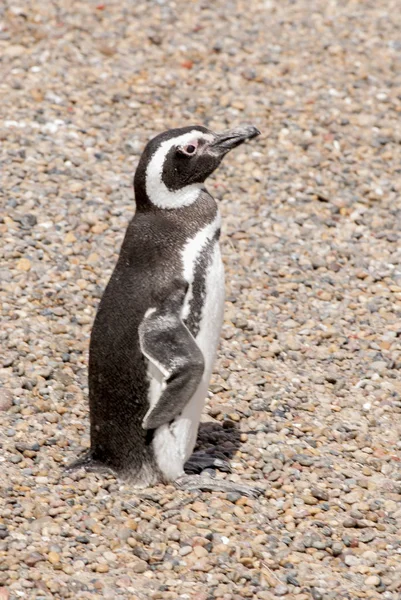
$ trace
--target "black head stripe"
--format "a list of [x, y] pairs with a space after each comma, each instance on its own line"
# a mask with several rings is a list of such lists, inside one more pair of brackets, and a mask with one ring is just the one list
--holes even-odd
[[[196, 132], [203, 134], [211, 134], [211, 131], [202, 126], [188, 126], [190, 127], [177, 128], [166, 131], [158, 135], [148, 142], [140, 159], [135, 175], [134, 180], [135, 196], [136, 202], [139, 207], [152, 207], [146, 192], [146, 177], [147, 167], [150, 161], [163, 142], [174, 138], [178, 138], [187, 133], [193, 132], [196, 139]], [[179, 189], [187, 184], [185, 182], [189, 175], [188, 173], [179, 173], [179, 180], [184, 182], [182, 186], [173, 179], [174, 172], [172, 163], [170, 166], [166, 163], [165, 167], [166, 175], [163, 171], [163, 180], [168, 188], [172, 190]], [[172, 162], [170, 156], [167, 162]]]

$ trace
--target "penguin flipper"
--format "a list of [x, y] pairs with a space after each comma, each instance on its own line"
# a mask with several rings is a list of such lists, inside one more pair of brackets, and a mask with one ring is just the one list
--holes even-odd
[[194, 338], [182, 321], [180, 315], [181, 305], [173, 307], [171, 301], [166, 308], [166, 303], [159, 309], [153, 308], [148, 310], [139, 328], [140, 345], [143, 355], [163, 374], [164, 388], [160, 396], [150, 408], [143, 420], [142, 425], [144, 429], [155, 429], [170, 422], [180, 414], [195, 392], [201, 380], [204, 370], [204, 357]]

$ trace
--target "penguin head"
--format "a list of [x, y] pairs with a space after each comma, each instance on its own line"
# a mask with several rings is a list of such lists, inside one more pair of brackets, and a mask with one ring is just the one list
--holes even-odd
[[217, 135], [203, 126], [193, 126], [166, 131], [152, 139], [147, 145], [140, 159], [134, 179], [135, 194], [138, 207], [151, 206], [168, 209], [180, 208], [191, 204], [198, 198], [200, 189], [205, 181], [219, 165], [224, 156], [232, 149], [238, 146], [247, 140], [257, 136], [261, 133], [253, 126], [241, 126]]

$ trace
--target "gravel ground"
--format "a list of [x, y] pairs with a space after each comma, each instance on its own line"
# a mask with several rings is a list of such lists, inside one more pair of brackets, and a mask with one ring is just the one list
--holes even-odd
[[[0, 402], [2, 427], [2, 487], [0, 599], [164, 599], [223, 600], [293, 598], [300, 600], [376, 599], [397, 600], [401, 597], [401, 248], [401, 28], [399, 0], [258, 0], [126, 2], [7, 0], [0, 5], [0, 115], [2, 218]], [[216, 445], [232, 458], [233, 474], [216, 476], [259, 486], [264, 494], [253, 500], [231, 493], [190, 493], [161, 485], [137, 494], [111, 477], [63, 473], [63, 467], [88, 447], [87, 368], [88, 341], [96, 307], [114, 265], [125, 228], [134, 211], [131, 181], [141, 148], [152, 135], [174, 126], [205, 124], [217, 130], [244, 122], [256, 124], [263, 136], [230, 155], [208, 186], [220, 200], [224, 219], [223, 252], [228, 275], [225, 326], [200, 438], [201, 447]]]

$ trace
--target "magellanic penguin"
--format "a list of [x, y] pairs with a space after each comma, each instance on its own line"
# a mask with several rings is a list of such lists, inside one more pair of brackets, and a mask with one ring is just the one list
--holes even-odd
[[217, 203], [203, 185], [228, 152], [260, 132], [253, 126], [239, 127], [218, 135], [200, 125], [166, 131], [150, 141], [142, 154], [134, 178], [136, 212], [127, 229], [117, 264], [101, 300], [91, 334], [89, 358], [90, 450], [87, 456], [75, 463], [74, 468], [82, 466], [89, 470], [108, 469], [137, 487], [149, 486], [159, 481], [175, 481], [184, 475], [184, 465], [192, 454], [211, 375], [223, 318], [224, 292], [224, 273], [219, 246], [221, 220]]

